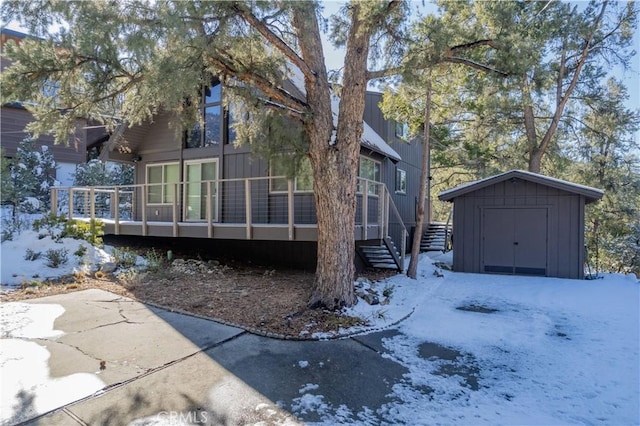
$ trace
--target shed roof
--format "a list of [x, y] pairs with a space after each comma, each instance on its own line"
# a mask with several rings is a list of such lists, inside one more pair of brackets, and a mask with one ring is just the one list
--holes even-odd
[[467, 183], [451, 189], [441, 192], [438, 197], [441, 201], [453, 201], [455, 198], [510, 179], [516, 178], [554, 188], [575, 194], [583, 195], [587, 204], [598, 200], [605, 194], [602, 190], [535, 173], [521, 170], [513, 170], [487, 178]]

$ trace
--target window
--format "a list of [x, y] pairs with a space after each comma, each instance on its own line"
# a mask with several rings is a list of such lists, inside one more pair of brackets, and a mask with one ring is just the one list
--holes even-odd
[[406, 194], [407, 188], [407, 184], [406, 171], [398, 168], [396, 168], [395, 192], [399, 194]]
[[409, 139], [409, 127], [408, 123], [406, 123], [396, 122], [395, 129], [395, 136], [400, 139], [407, 140]]
[[[359, 171], [358, 176], [361, 178], [367, 179], [371, 181], [380, 182], [381, 180], [380, 163], [369, 158], [360, 156]], [[370, 183], [368, 189], [369, 195], [378, 195], [378, 186]], [[358, 185], [358, 192], [361, 193], [360, 182]]]
[[[303, 157], [298, 166], [294, 180], [294, 192], [313, 192], [313, 176], [309, 159], [308, 157]], [[273, 159], [272, 158], [270, 174], [272, 176], [287, 176], [290, 170], [291, 164], [286, 164], [289, 158], [284, 155]], [[276, 178], [270, 180], [270, 188], [271, 192], [288, 192], [287, 179], [285, 178]]]
[[222, 107], [222, 87], [220, 82], [214, 82], [211, 86], [204, 89], [202, 95], [202, 103], [200, 107], [201, 120], [204, 125], [204, 131], [200, 122], [195, 123], [192, 129], [188, 133], [186, 143], [186, 148], [210, 147], [218, 144], [222, 141], [223, 133], [223, 119], [224, 117]]
[[179, 182], [179, 163], [166, 163], [168, 164], [147, 165], [147, 175], [148, 191], [147, 202], [150, 204], [168, 204], [173, 203], [175, 195], [175, 185], [170, 185]]

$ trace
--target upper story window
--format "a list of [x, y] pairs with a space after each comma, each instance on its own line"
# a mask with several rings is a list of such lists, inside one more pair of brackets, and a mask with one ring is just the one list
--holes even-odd
[[186, 140], [186, 148], [193, 148], [208, 147], [220, 144], [223, 139], [224, 121], [224, 117], [222, 105], [222, 86], [220, 82], [215, 81], [212, 85], [203, 89], [200, 107], [201, 122], [195, 123], [192, 129], [188, 132]]
[[404, 140], [408, 140], [409, 138], [409, 127], [408, 123], [406, 123], [396, 122], [395, 127], [395, 136], [400, 139]]
[[406, 194], [407, 190], [407, 178], [406, 171], [399, 168], [396, 168], [396, 172], [395, 191], [396, 194]]

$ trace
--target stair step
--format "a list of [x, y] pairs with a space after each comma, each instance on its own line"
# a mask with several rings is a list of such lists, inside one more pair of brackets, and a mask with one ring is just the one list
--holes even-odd
[[371, 265], [376, 268], [395, 269], [397, 269], [398, 268], [396, 264], [392, 262], [388, 263], [372, 263]]

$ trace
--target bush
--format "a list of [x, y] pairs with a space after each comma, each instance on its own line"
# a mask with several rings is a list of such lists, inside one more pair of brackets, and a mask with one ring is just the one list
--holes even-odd
[[17, 215], [11, 218], [2, 218], [2, 230], [0, 234], [0, 242], [8, 241], [13, 239], [16, 235], [18, 235], [23, 231], [31, 228], [32, 224], [30, 220], [23, 215]]
[[159, 271], [164, 265], [164, 259], [162, 255], [158, 253], [155, 249], [150, 249], [152, 250], [147, 251], [145, 255], [145, 259], [147, 260], [147, 266], [146, 268], [148, 271], [155, 272]]
[[68, 250], [64, 248], [60, 249], [50, 249], [45, 253], [45, 257], [47, 260], [47, 266], [53, 268], [57, 268], [61, 265], [68, 263]]
[[81, 244], [78, 249], [74, 252], [74, 256], [81, 258], [87, 254], [87, 250], [88, 250], [86, 246]]
[[85, 240], [95, 246], [101, 246], [104, 233], [104, 225], [101, 221], [94, 219], [88, 222], [77, 220], [68, 220], [64, 214], [58, 215], [51, 213], [41, 219], [34, 221], [33, 227], [34, 231], [38, 232], [41, 238], [48, 236], [55, 241], [59, 241], [63, 238], [69, 238]]
[[137, 254], [132, 250], [128, 248], [124, 247], [122, 248], [114, 248], [112, 255], [114, 259], [114, 262], [118, 267], [126, 269], [131, 268], [135, 266], [137, 261]]
[[40, 258], [42, 254], [41, 252], [36, 252], [31, 249], [27, 249], [25, 255], [24, 259], [28, 261], [34, 261]]
[[93, 219], [88, 222], [76, 220], [67, 221], [65, 225], [64, 236], [69, 238], [85, 240], [94, 246], [98, 247], [102, 246], [102, 237], [104, 234], [104, 223], [95, 219]]

